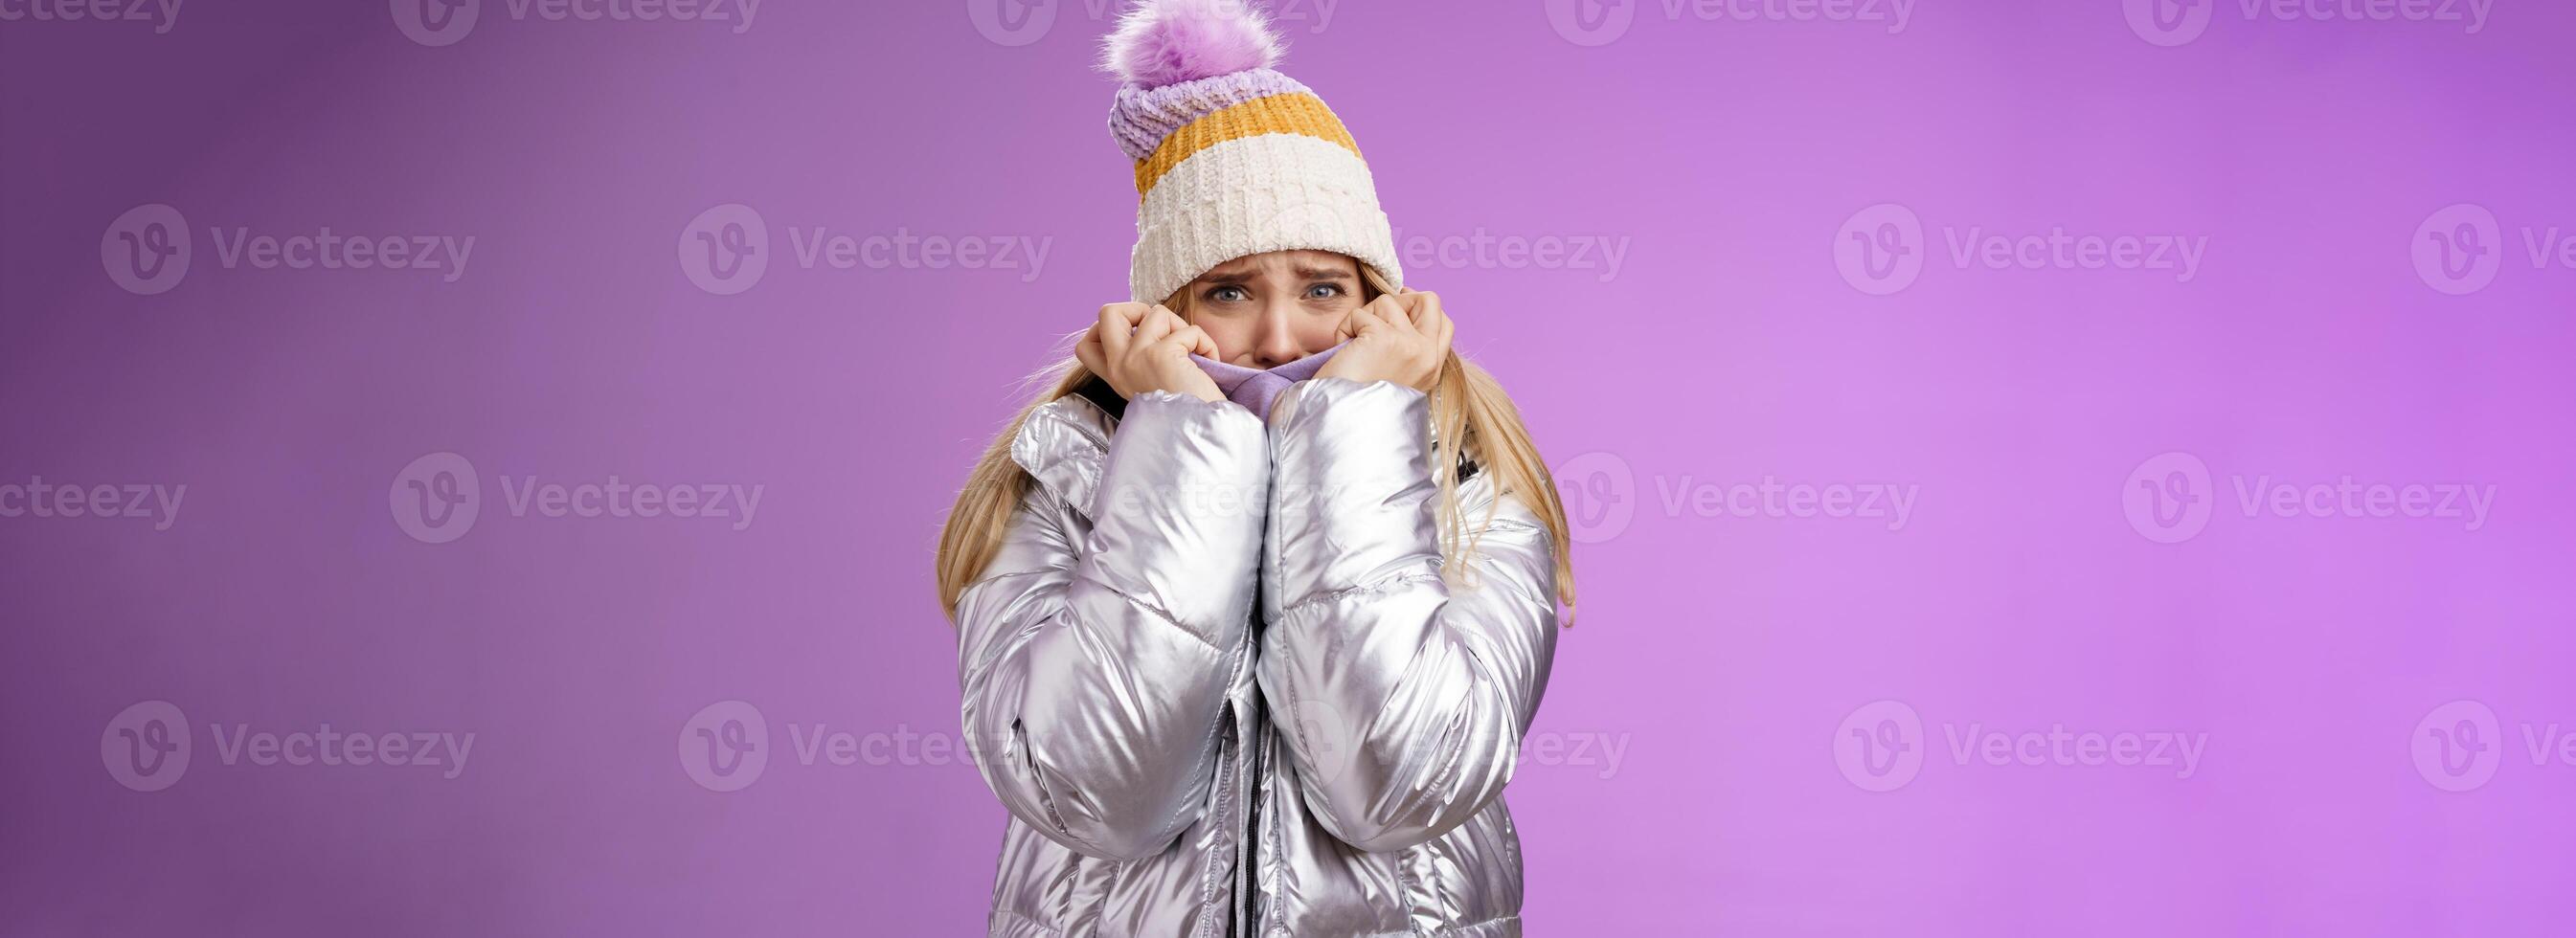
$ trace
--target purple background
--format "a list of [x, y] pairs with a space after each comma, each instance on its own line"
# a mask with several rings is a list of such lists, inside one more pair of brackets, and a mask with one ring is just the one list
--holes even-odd
[[[1423, 287], [1443, 293], [1465, 350], [1509, 385], [1583, 519], [1581, 623], [1563, 641], [1529, 758], [1514, 783], [1534, 934], [2565, 935], [2576, 912], [2576, 764], [2526, 745], [2575, 730], [2574, 268], [2531, 262], [2524, 235], [2576, 235], [2576, 13], [2563, 3], [2497, 0], [2486, 24], [2283, 17], [2219, 1], [2182, 34], [2132, 27], [2121, 2], [1911, 2], [1903, 29], [1744, 4], [1713, 20], [1630, 0], [1595, 34], [1547, 3], [1299, 1], [1280, 7], [1295, 74], [1355, 129]], [[1135, 193], [1104, 122], [1112, 86], [1085, 69], [1104, 22], [1084, 0], [1060, 0], [1015, 34], [969, 3], [767, 3], [738, 23], [551, 20], [488, 0], [460, 42], [412, 41], [386, 3], [197, 3], [172, 23], [0, 21], [0, 482], [188, 486], [166, 531], [150, 519], [1, 515], [0, 935], [969, 934], [980, 929], [1005, 813], [962, 759], [899, 756], [895, 734], [956, 734], [955, 649], [928, 576], [937, 525], [966, 469], [1060, 338], [1124, 292]], [[280, 235], [473, 235], [464, 273], [225, 266], [209, 229]], [[754, 520], [511, 514], [504, 485], [603, 482], [762, 486]], [[286, 733], [474, 732], [465, 767], [226, 764], [214, 730]], [[2195, 273], [1959, 264], [1951, 237], [2072, 233], [2207, 240]], [[2334, 483], [2493, 487], [2485, 520], [2245, 512], [2238, 486]], [[1041, 241], [1044, 266], [798, 265], [790, 229]], [[2206, 738], [2195, 768], [1954, 756], [1954, 737], [2066, 731]], [[1671, 495], [1769, 478], [1794, 487], [1888, 485], [1915, 493], [1904, 523], [1752, 507], [1707, 518]], [[185, 215], [193, 265], [168, 293], [121, 290], [100, 247], [122, 213], [159, 202]], [[674, 252], [700, 212], [737, 202], [761, 214], [769, 267], [734, 296], [697, 287]], [[451, 543], [409, 537], [392, 495], [408, 463], [447, 451], [475, 466], [480, 516]], [[763, 715], [769, 762], [748, 788], [711, 791], [678, 753], [702, 707], [735, 699]], [[112, 720], [155, 699], [184, 712], [193, 761], [164, 791], [120, 785]], [[1914, 213], [1921, 273], [1898, 290], [1837, 268], [1855, 212], [1884, 202]], [[2414, 262], [2428, 217], [2459, 202], [2487, 209], [2493, 282], [2468, 293]], [[1617, 270], [1452, 249], [1479, 229], [1498, 238], [1599, 238], [1628, 246]], [[2138, 503], [2173, 451], [2209, 516], [2188, 538]], [[1848, 731], [1890, 715], [1920, 766], [1894, 775]], [[795, 758], [816, 724], [879, 747], [850, 766]], [[2485, 747], [2456, 778], [2441, 763], [2463, 713]]]

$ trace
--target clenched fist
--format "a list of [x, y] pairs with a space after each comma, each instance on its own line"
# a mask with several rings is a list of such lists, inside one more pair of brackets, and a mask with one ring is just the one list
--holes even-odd
[[1451, 348], [1453, 328], [1435, 293], [1409, 290], [1383, 295], [1351, 312], [1341, 324], [1338, 337], [1349, 341], [1318, 373], [1317, 377], [1338, 377], [1364, 383], [1383, 379], [1428, 392], [1432, 390]]
[[1225, 399], [1214, 380], [1188, 358], [1193, 352], [1214, 359], [1220, 354], [1216, 345], [1206, 333], [1163, 306], [1129, 302], [1102, 306], [1098, 322], [1075, 347], [1076, 358], [1091, 372], [1102, 377], [1119, 395], [1130, 400], [1145, 392], [1158, 390], [1192, 396], [1211, 402]]

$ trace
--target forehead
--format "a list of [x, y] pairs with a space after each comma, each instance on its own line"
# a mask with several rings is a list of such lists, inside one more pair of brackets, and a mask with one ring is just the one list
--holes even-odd
[[1322, 272], [1346, 274], [1357, 274], [1357, 263], [1347, 255], [1317, 250], [1285, 250], [1245, 256], [1220, 264], [1203, 274], [1201, 278], [1256, 276], [1295, 276], [1302, 272]]

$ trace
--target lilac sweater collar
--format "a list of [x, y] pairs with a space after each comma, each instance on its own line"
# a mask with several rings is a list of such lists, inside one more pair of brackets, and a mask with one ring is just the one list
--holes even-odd
[[1191, 360], [1210, 376], [1228, 399], [1246, 407], [1266, 421], [1272, 404], [1280, 393], [1295, 383], [1311, 379], [1335, 353], [1348, 344], [1347, 341], [1325, 350], [1265, 371], [1221, 362], [1195, 354], [1190, 355]]

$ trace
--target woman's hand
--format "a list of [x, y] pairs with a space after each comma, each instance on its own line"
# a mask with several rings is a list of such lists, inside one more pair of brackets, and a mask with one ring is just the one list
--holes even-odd
[[1188, 324], [1164, 306], [1130, 302], [1102, 306], [1098, 322], [1075, 347], [1076, 358], [1090, 371], [1106, 380], [1115, 392], [1130, 400], [1145, 392], [1158, 390], [1193, 396], [1212, 402], [1225, 399], [1211, 377], [1188, 358], [1191, 352], [1215, 359], [1220, 353], [1215, 343], [1201, 328]]
[[1433, 389], [1451, 349], [1453, 324], [1443, 311], [1436, 293], [1408, 290], [1383, 295], [1350, 313], [1339, 328], [1338, 338], [1350, 341], [1317, 373], [1317, 377], [1338, 377], [1365, 383], [1383, 379], [1428, 392]]

